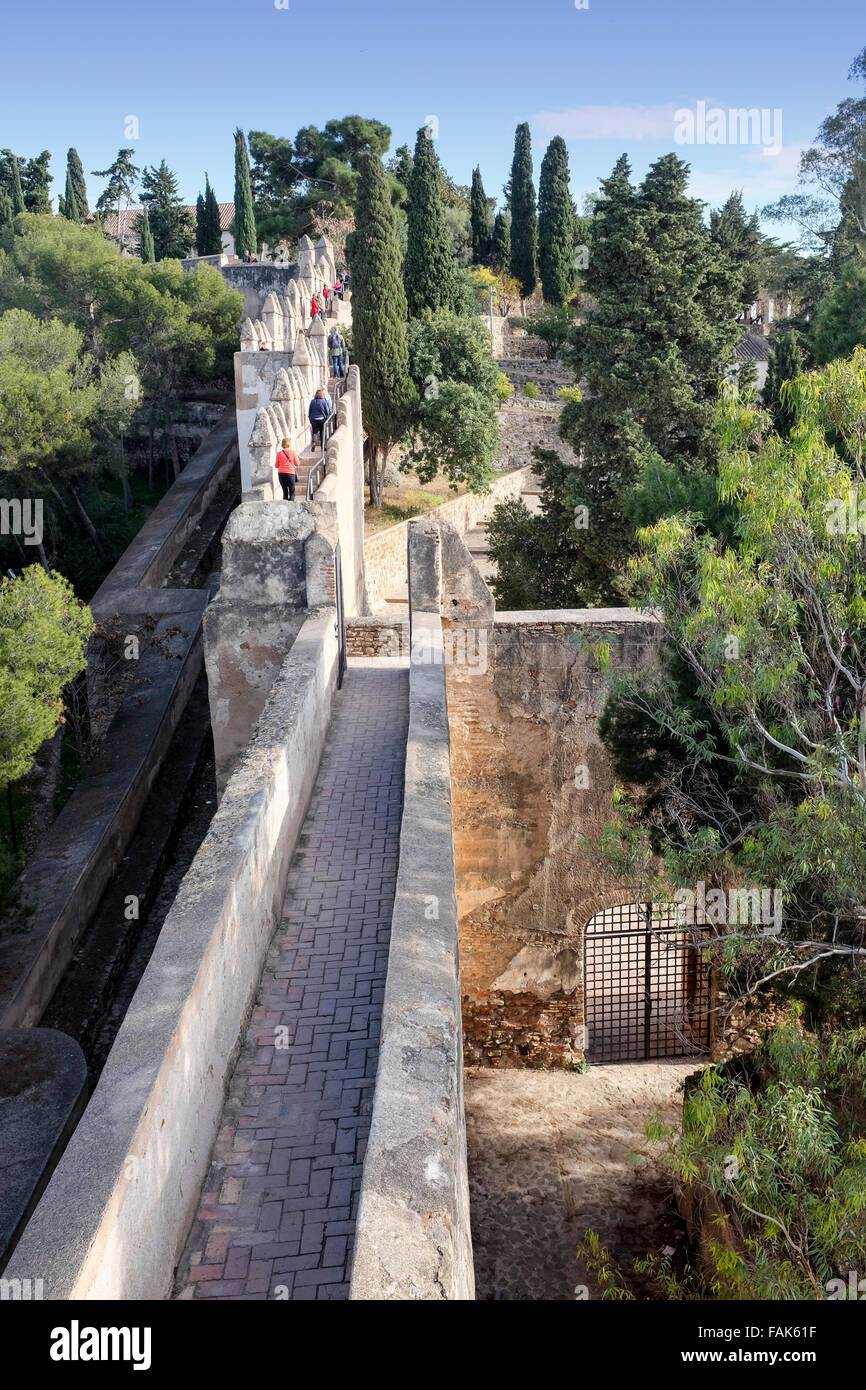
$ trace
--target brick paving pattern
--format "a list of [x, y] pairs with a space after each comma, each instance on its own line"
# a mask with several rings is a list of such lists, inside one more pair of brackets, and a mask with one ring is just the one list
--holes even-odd
[[408, 669], [392, 660], [352, 661], [339, 692], [312, 800], [290, 869], [283, 914], [270, 946], [255, 1005], [231, 1081], [200, 1207], [179, 1267], [176, 1297], [185, 1298], [322, 1300], [347, 1298], [352, 1241], [365, 1145], [370, 1123], [398, 853], [408, 718]]

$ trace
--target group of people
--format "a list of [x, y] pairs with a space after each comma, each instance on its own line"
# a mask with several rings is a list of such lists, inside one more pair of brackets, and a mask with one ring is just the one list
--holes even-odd
[[[290, 439], [283, 437], [275, 464], [284, 499], [293, 502], [300, 465], [297, 454], [292, 449]], [[324, 434], [326, 423], [333, 414], [333, 401], [326, 388], [319, 388], [310, 403], [308, 413], [312, 434], [311, 447], [315, 448], [318, 443], [324, 449]], [[322, 291], [313, 297], [311, 305], [311, 317], [314, 322], [320, 313], [324, 318], [328, 312], [332, 296], [342, 300], [348, 285], [348, 273], [341, 273], [332, 287], [325, 285]], [[328, 337], [327, 342], [333, 377], [343, 378], [347, 371], [345, 339], [335, 327]]]
[[[275, 464], [284, 499], [293, 502], [300, 465], [298, 457], [291, 447], [291, 439], [284, 437], [281, 441], [281, 446], [276, 458]], [[333, 399], [326, 388], [319, 388], [310, 403], [308, 413], [312, 434], [311, 447], [316, 448], [317, 442], [323, 450], [325, 439], [324, 433], [326, 423], [333, 414]], [[335, 333], [330, 336], [339, 338], [342, 346], [338, 360], [342, 361], [342, 352], [346, 347], [340, 335]]]
[[326, 284], [323, 289], [312, 297], [310, 314], [313, 321], [320, 315], [325, 318], [330, 310], [332, 299], [336, 298], [343, 299], [347, 284], [348, 277], [345, 273], [339, 275], [333, 286]]

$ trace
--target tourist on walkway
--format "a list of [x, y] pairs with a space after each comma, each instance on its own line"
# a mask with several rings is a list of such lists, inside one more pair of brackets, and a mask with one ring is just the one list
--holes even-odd
[[331, 293], [329, 285], [325, 284], [322, 291], [323, 301], [323, 313], [326, 317], [329, 311], [330, 305], [330, 295]]
[[338, 276], [333, 288], [334, 295], [342, 301], [343, 299], [343, 281], [342, 276]]
[[319, 313], [319, 305], [317, 297], [314, 295], [312, 299], [310, 312], [311, 314], [311, 319], [314, 323]]
[[346, 344], [343, 336], [335, 329], [328, 336], [328, 347], [332, 365], [332, 375], [342, 378], [345, 374], [344, 357]]
[[277, 455], [275, 464], [282, 490], [284, 500], [294, 501], [296, 483], [298, 475], [299, 465], [298, 457], [291, 447], [291, 440], [284, 437], [281, 442], [281, 449]]
[[331, 413], [331, 406], [326, 398], [326, 394], [323, 388], [319, 388], [310, 404], [308, 413], [312, 429], [312, 447], [316, 446], [317, 438], [324, 449], [324, 426]]

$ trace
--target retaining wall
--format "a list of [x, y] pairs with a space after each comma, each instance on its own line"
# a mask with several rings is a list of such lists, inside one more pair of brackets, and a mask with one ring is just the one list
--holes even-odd
[[338, 656], [333, 608], [309, 617], [290, 652], [250, 744], [176, 898], [89, 1105], [6, 1270], [7, 1277], [42, 1277], [46, 1299], [164, 1299], [170, 1294], [174, 1271], [194, 1214], [222, 1110], [225, 1087], [284, 894], [288, 867], [314, 784], [330, 718]]

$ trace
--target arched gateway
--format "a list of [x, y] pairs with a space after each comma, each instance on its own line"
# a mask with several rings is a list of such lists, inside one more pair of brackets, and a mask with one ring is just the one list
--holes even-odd
[[585, 991], [586, 1057], [593, 1062], [660, 1059], [700, 1054], [709, 1050], [709, 980], [698, 950], [694, 948], [694, 931], [672, 904], [630, 903], [604, 909], [590, 918], [585, 931]]

